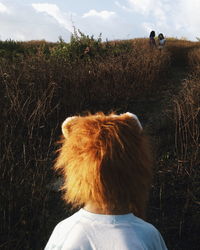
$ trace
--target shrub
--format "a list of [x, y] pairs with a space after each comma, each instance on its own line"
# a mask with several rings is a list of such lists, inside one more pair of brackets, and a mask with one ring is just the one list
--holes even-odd
[[82, 59], [88, 59], [91, 57], [98, 56], [100, 52], [101, 53], [103, 52], [101, 40], [101, 33], [97, 39], [96, 39], [92, 36], [86, 35], [79, 30], [74, 30], [74, 32], [71, 37], [70, 43], [65, 43], [61, 36], [58, 43], [56, 46], [52, 48], [51, 53], [52, 56], [62, 58], [65, 62], [70, 61], [70, 62], [75, 61]]

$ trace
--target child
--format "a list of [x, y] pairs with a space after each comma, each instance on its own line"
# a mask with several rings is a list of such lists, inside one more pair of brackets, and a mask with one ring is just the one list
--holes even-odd
[[73, 250], [140, 250], [144, 249], [165, 250], [167, 249], [161, 235], [155, 227], [141, 219], [145, 217], [145, 209], [151, 184], [152, 174], [152, 160], [148, 142], [138, 118], [134, 114], [126, 113], [119, 115], [112, 113], [108, 115], [101, 113], [92, 115], [68, 117], [62, 125], [63, 138], [61, 148], [55, 166], [55, 170], [60, 170], [64, 178], [63, 190], [65, 191], [64, 197], [66, 201], [75, 207], [79, 207], [80, 210], [68, 218], [60, 222], [55, 228], [46, 246], [45, 250], [56, 250], [60, 249]]
[[156, 47], [155, 36], [155, 31], [151, 31], [150, 33], [149, 40], [149, 44], [151, 48]]
[[166, 40], [161, 32], [158, 36], [158, 47], [161, 51], [163, 49], [166, 42]]

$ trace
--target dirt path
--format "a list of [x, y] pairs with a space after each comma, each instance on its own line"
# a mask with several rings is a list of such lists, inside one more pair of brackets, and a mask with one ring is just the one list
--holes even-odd
[[172, 144], [174, 144], [174, 138], [171, 133], [173, 130], [172, 126], [173, 112], [173, 97], [178, 94], [184, 81], [188, 76], [189, 72], [189, 68], [186, 62], [187, 58], [186, 57], [182, 60], [178, 60], [176, 61], [173, 57], [173, 62], [168, 72], [163, 80], [163, 82], [159, 89], [150, 97], [143, 100], [131, 102], [128, 108], [130, 111], [137, 114], [143, 125], [152, 138], [156, 149], [157, 155], [161, 155], [165, 152], [172, 150]]
[[140, 118], [143, 123], [144, 124], [149, 123], [153, 125], [154, 123], [155, 127], [159, 127], [155, 123], [160, 123], [159, 118], [160, 120], [161, 116], [170, 105], [171, 102], [174, 95], [178, 94], [179, 90], [181, 89], [181, 85], [186, 78], [187, 78], [189, 71], [186, 67], [183, 67], [177, 66], [175, 67], [171, 68], [165, 78], [162, 85], [158, 91], [152, 96], [151, 97], [144, 100], [135, 101], [131, 102], [130, 106], [129, 106], [131, 110], [132, 110], [137, 114], [141, 116], [142, 113], [142, 117], [140, 117]]

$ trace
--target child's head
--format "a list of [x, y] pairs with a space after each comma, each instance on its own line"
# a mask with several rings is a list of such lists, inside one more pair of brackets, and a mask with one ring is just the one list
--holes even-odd
[[119, 116], [113, 113], [109, 115], [99, 113], [92, 115], [71, 117], [66, 119], [62, 126], [63, 137], [62, 144], [55, 166], [55, 170], [61, 170], [64, 176], [64, 181], [63, 189], [65, 192], [65, 200], [75, 206], [84, 206], [90, 201], [105, 209], [112, 211], [118, 209], [131, 211], [137, 215], [143, 218], [146, 203], [148, 199], [148, 195], [151, 183], [152, 170], [151, 169], [151, 156], [147, 140], [140, 123], [136, 116], [130, 113], [126, 113]]
[[164, 36], [161, 32], [158, 36], [158, 37], [160, 40], [164, 39]]
[[151, 31], [150, 34], [150, 38], [154, 38], [155, 36], [155, 31]]

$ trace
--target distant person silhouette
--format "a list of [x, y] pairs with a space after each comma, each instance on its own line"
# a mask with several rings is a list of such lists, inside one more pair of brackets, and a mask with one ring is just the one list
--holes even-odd
[[160, 51], [164, 48], [166, 41], [166, 39], [165, 39], [163, 34], [161, 32], [158, 36], [158, 48]]
[[151, 48], [152, 48], [156, 47], [155, 36], [155, 31], [151, 31], [150, 33], [149, 40], [149, 44]]

